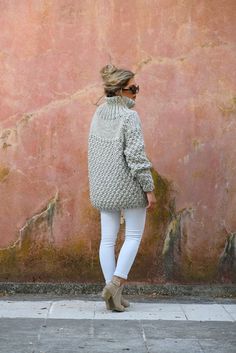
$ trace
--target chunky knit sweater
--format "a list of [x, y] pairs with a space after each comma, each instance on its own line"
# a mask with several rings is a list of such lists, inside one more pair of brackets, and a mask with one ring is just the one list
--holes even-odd
[[150, 169], [152, 165], [145, 153], [145, 148], [140, 119], [137, 112], [130, 109], [134, 106], [135, 101], [125, 96], [115, 96], [113, 97], [106, 97], [106, 101], [97, 108], [93, 116], [90, 127], [88, 142], [88, 169], [90, 200], [93, 206], [100, 210], [121, 210], [127, 208], [132, 208], [145, 207], [148, 205], [146, 192], [154, 190], [154, 183]]

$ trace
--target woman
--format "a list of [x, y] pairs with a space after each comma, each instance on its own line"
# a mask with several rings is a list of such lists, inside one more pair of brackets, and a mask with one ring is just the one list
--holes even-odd
[[[112, 65], [107, 65], [100, 70], [104, 85], [104, 89], [106, 96], [105, 102], [98, 107], [92, 119], [89, 135], [88, 146], [88, 164], [90, 199], [92, 205], [100, 211], [101, 225], [101, 239], [99, 251], [99, 258], [106, 284], [102, 292], [102, 297], [105, 301], [107, 309], [118, 311], [124, 311], [129, 306], [129, 302], [123, 298], [122, 291], [132, 265], [138, 251], [144, 229], [146, 217], [146, 209], [153, 209], [156, 202], [154, 191], [154, 183], [150, 169], [152, 165], [145, 153], [141, 124], [138, 113], [131, 109], [135, 104], [136, 95], [140, 90], [135, 81], [135, 74], [131, 71], [118, 68]], [[115, 244], [120, 225], [121, 210], [123, 212], [125, 221], [125, 240], [120, 251], [116, 265], [115, 260]]]

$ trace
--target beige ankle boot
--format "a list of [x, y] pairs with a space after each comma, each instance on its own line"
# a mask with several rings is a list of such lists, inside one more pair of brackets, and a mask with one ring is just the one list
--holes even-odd
[[[114, 310], [114, 304], [112, 298], [112, 297], [107, 301], [106, 302], [106, 306], [107, 310]], [[130, 305], [129, 301], [127, 300], [121, 295], [121, 305], [123, 305], [125, 307], [129, 307]], [[124, 285], [121, 286], [124, 287]]]
[[122, 284], [121, 286], [121, 281], [117, 278], [113, 276], [111, 282], [107, 283], [102, 292], [102, 298], [105, 300], [107, 308], [111, 308], [112, 306], [112, 310], [119, 311], [124, 311], [125, 309], [123, 305], [121, 303], [121, 295], [123, 288]]

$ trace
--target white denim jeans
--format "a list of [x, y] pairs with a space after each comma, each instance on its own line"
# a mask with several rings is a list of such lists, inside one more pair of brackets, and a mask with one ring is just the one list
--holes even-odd
[[101, 239], [99, 251], [99, 257], [102, 270], [106, 283], [110, 282], [113, 275], [126, 279], [128, 278], [128, 274], [135, 259], [141, 240], [145, 225], [146, 215], [146, 208], [135, 208], [131, 209], [124, 209], [123, 212], [125, 220], [125, 239], [119, 253], [116, 265], [115, 258], [115, 246], [120, 225], [120, 221], [121, 211], [100, 211], [101, 221]]

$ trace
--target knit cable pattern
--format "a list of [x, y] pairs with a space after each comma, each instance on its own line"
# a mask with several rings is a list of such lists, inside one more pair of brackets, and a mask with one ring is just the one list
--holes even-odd
[[137, 112], [133, 112], [133, 114], [129, 116], [125, 120], [124, 127], [125, 145], [124, 154], [131, 173], [135, 179], [137, 179], [140, 184], [144, 192], [153, 191], [154, 187], [153, 179], [150, 170], [152, 166], [151, 162], [148, 159], [145, 152], [145, 146], [141, 126], [140, 120], [138, 116]]

